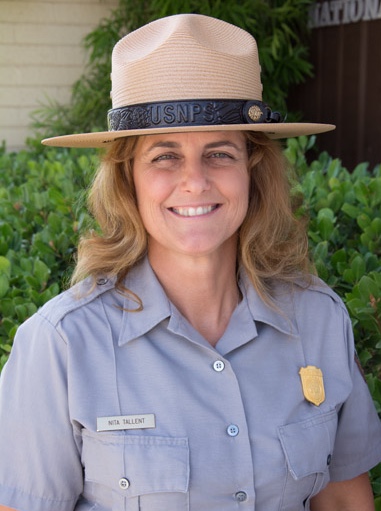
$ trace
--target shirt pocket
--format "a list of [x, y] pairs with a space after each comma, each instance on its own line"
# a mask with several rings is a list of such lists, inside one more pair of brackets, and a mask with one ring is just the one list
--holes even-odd
[[85, 478], [84, 496], [88, 499], [114, 511], [171, 511], [189, 511], [189, 447], [187, 438], [174, 438], [170, 437], [130, 435], [123, 433], [94, 433], [86, 431], [83, 434], [83, 447], [82, 456]]
[[337, 412], [334, 410], [300, 422], [287, 424], [278, 428], [278, 435], [286, 460], [287, 472], [282, 501], [281, 511], [292, 511], [302, 509], [309, 509], [309, 501], [312, 496], [317, 494], [329, 481], [329, 466], [332, 459], [338, 420]]

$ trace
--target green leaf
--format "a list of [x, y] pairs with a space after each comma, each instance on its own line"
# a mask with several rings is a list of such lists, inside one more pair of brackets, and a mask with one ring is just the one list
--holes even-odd
[[332, 254], [331, 261], [333, 265], [337, 265], [340, 263], [342, 263], [346, 264], [347, 260], [347, 252], [343, 247]]
[[9, 278], [7, 274], [3, 272], [0, 272], [0, 298], [1, 298], [5, 297], [8, 292], [10, 288], [10, 283]]
[[37, 308], [35, 304], [30, 302], [31, 303], [26, 303], [19, 305], [15, 306], [15, 311], [20, 322], [23, 322], [34, 314], [37, 310]]
[[369, 202], [369, 195], [370, 195], [366, 184], [362, 181], [359, 180], [355, 182], [354, 187], [355, 194], [358, 201], [363, 205], [368, 206]]
[[361, 296], [364, 301], [370, 302], [372, 296], [376, 298], [381, 297], [381, 289], [373, 279], [366, 275], [361, 278], [358, 284], [358, 288]]
[[371, 207], [375, 207], [381, 204], [381, 178], [374, 178], [369, 184], [369, 191], [371, 195], [370, 201]]
[[336, 213], [340, 210], [343, 204], [343, 195], [340, 191], [336, 190], [330, 193], [329, 193], [327, 198], [328, 200], [328, 207]]
[[334, 229], [334, 213], [331, 209], [327, 208], [323, 208], [318, 212], [317, 223], [319, 231], [323, 240], [328, 240], [332, 234]]
[[9, 277], [11, 274], [11, 262], [6, 257], [2, 256], [0, 256], [0, 273], [3, 273]]
[[50, 275], [50, 270], [46, 264], [42, 261], [40, 260], [36, 260], [34, 264], [34, 275], [41, 287], [41, 289], [45, 288]]
[[353, 272], [353, 276], [355, 281], [359, 281], [364, 274], [366, 270], [366, 264], [364, 258], [360, 256], [356, 256], [353, 260], [351, 264], [351, 268]]
[[357, 219], [361, 213], [361, 211], [358, 207], [354, 206], [353, 205], [348, 203], [344, 203], [342, 207], [342, 211], [348, 215], [350, 217], [354, 219]]
[[322, 241], [324, 242], [319, 242], [316, 246], [313, 252], [315, 261], [321, 259], [319, 260], [325, 261], [328, 255], [328, 245], [327, 241]]
[[364, 230], [370, 226], [371, 220], [369, 216], [363, 213], [357, 217], [357, 222], [363, 231]]

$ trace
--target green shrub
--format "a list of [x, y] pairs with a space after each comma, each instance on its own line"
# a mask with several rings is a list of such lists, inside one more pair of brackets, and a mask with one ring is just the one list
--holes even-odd
[[288, 139], [286, 151], [287, 158], [296, 166], [299, 176], [299, 182], [296, 186], [296, 190], [302, 193], [304, 198], [303, 210], [309, 215], [309, 237], [311, 250], [319, 276], [331, 286], [344, 300], [352, 318], [359, 356], [366, 371], [378, 378], [378, 382], [373, 382], [378, 409], [381, 413], [381, 388], [379, 382], [381, 371], [381, 164], [369, 171], [367, 163], [360, 163], [351, 174], [342, 166], [340, 160], [331, 158], [325, 153], [320, 154], [319, 158], [308, 165], [304, 154], [314, 142], [314, 138], [301, 137], [297, 139]]
[[81, 152], [76, 154], [74, 150], [49, 150], [36, 154], [25, 151], [15, 154], [6, 154], [4, 150], [0, 153], [0, 370], [6, 360], [17, 326], [48, 300], [60, 292], [68, 276], [79, 231], [89, 224], [90, 219], [83, 206], [83, 194], [94, 166], [94, 153]]

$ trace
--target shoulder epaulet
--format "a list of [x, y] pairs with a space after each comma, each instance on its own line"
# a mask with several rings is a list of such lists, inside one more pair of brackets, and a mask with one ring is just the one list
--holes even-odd
[[88, 278], [83, 281], [64, 291], [44, 304], [38, 312], [38, 314], [48, 320], [51, 324], [55, 325], [71, 312], [91, 302], [96, 299], [101, 295], [115, 288], [115, 279], [100, 278], [96, 280], [92, 278]]
[[299, 287], [303, 288], [312, 292], [317, 292], [329, 296], [332, 300], [345, 309], [346, 308], [342, 299], [333, 289], [326, 284], [323, 280], [316, 276], [311, 276], [311, 282], [308, 286], [304, 281], [296, 281], [296, 283]]

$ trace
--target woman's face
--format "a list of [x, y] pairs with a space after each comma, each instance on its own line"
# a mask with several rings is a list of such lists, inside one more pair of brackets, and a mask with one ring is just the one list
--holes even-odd
[[152, 135], [140, 137], [136, 147], [133, 170], [139, 211], [144, 225], [149, 235], [149, 253], [162, 253], [175, 252], [192, 256], [205, 256], [221, 251], [222, 256], [228, 247], [236, 250], [237, 238], [236, 234], [245, 217], [247, 211], [249, 190], [248, 159], [245, 136], [241, 132], [223, 131], [219, 132], [200, 132]]

